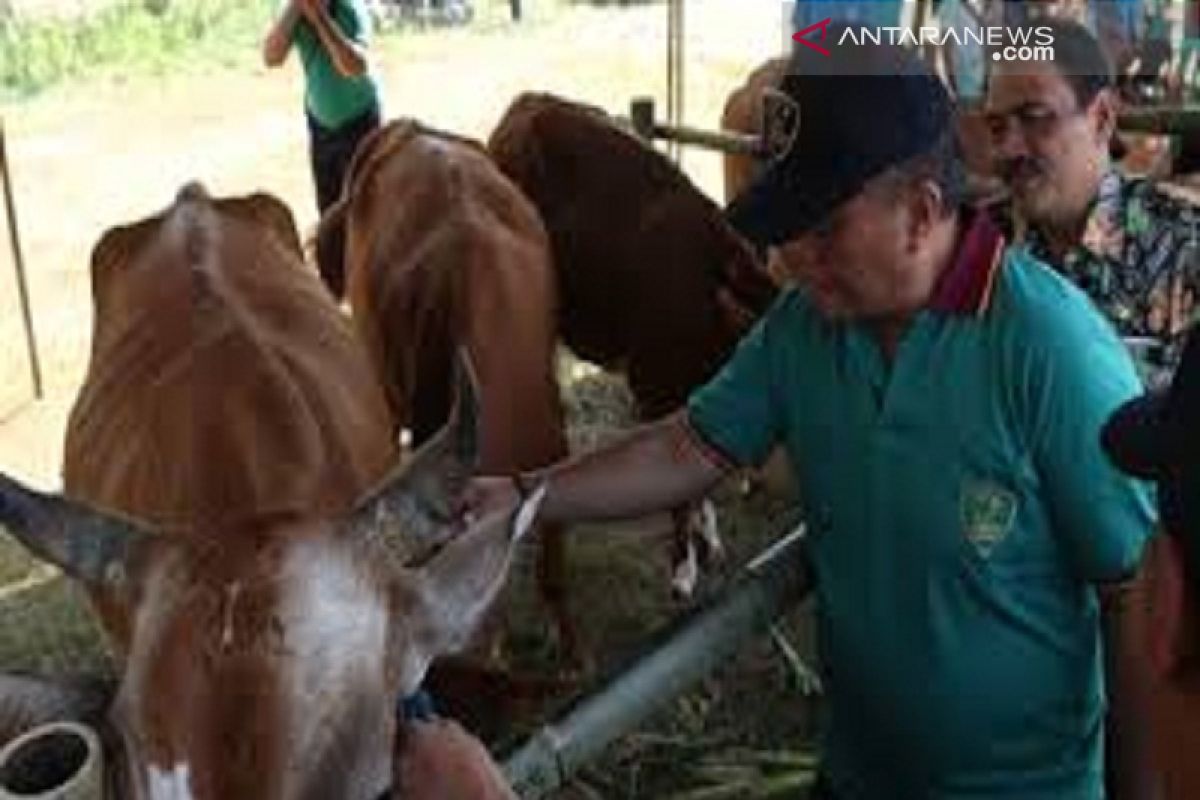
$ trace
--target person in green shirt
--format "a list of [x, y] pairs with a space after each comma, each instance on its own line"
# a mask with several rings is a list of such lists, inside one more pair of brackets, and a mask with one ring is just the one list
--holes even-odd
[[[370, 16], [363, 0], [286, 0], [263, 41], [263, 58], [267, 67], [277, 67], [284, 62], [293, 45], [299, 51], [305, 77], [305, 109], [310, 135], [310, 156], [318, 211], [323, 214], [340, 196], [344, 177], [354, 152], [365, 137], [381, 126], [381, 106], [379, 85], [371, 70], [367, 50], [371, 29]], [[334, 296], [340, 299], [344, 292], [344, 275], [323, 273], [322, 278]], [[343, 239], [340, 233], [322, 243], [322, 247], [341, 248]], [[320, 264], [342, 264], [342, 258], [318, 258]]]
[[[608, 446], [530, 475], [476, 477], [458, 505], [463, 518], [513, 509], [534, 479], [547, 487], [540, 518], [565, 524], [642, 516], [699, 496], [736, 469], [760, 464], [780, 444], [794, 469], [808, 524], [806, 549], [814, 577], [821, 667], [828, 714], [821, 741], [821, 800], [1100, 800], [1106, 756], [1115, 760], [1116, 798], [1149, 798], [1142, 681], [1125, 641], [1123, 592], [1156, 525], [1150, 487], [1119, 472], [1101, 450], [1099, 431], [1111, 412], [1142, 389], [1132, 361], [1112, 327], [1079, 289], [1023, 249], [1009, 247], [989, 216], [966, 205], [963, 169], [947, 90], [912, 53], [876, 45], [842, 45], [832, 29], [826, 39], [829, 56], [800, 47], [778, 98], [796, 105], [767, 140], [777, 145], [767, 169], [727, 210], [728, 220], [753, 243], [772, 248], [792, 281], [712, 380], [695, 391], [684, 407]], [[1105, 750], [1106, 720], [1114, 738]]]

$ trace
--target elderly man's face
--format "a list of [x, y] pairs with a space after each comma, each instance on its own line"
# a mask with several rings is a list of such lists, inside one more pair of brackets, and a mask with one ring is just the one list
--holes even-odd
[[919, 226], [914, 224], [914, 210], [903, 198], [888, 190], [870, 186], [837, 208], [821, 226], [777, 248], [773, 254], [774, 269], [804, 289], [823, 315], [831, 319], [865, 319], [903, 316], [922, 306], [931, 292], [937, 276], [920, 258]]
[[991, 78], [986, 106], [988, 128], [997, 172], [1009, 186], [1018, 211], [1034, 225], [1065, 225], [1078, 220], [1094, 197], [1107, 162], [1107, 149], [1115, 119], [1113, 100], [1107, 91], [1103, 91], [1086, 107], [1080, 107], [1069, 83], [1052, 64], [1023, 64], [1000, 68]]

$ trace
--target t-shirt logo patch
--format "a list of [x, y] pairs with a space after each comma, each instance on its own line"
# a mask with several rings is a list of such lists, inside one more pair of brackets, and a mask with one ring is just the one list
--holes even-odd
[[1013, 528], [1018, 504], [1017, 498], [1012, 492], [993, 482], [969, 480], [963, 484], [960, 506], [960, 514], [964, 535], [985, 559], [1006, 538]]

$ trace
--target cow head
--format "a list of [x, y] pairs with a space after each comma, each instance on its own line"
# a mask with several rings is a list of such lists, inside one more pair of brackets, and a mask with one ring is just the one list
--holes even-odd
[[[534, 507], [528, 504], [513, 517], [494, 515], [456, 531], [451, 500], [472, 470], [477, 442], [474, 395], [469, 378], [459, 377], [459, 401], [449, 426], [342, 519], [302, 519], [278, 514], [215, 537], [160, 531], [59, 497], [40, 494], [0, 475], [0, 525], [42, 559], [54, 563], [95, 593], [117, 599], [131, 610], [129, 651], [107, 721], [117, 736], [124, 797], [181, 800], [222, 800], [226, 798], [374, 800], [391, 784], [395, 698], [417, 688], [432, 657], [461, 647], [505, 578], [514, 541], [526, 531]], [[400, 556], [383, 539], [398, 535], [405, 545]]]

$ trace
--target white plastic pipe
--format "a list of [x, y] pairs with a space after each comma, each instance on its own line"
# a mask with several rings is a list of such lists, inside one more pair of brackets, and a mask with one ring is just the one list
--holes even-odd
[[104, 772], [103, 757], [99, 737], [89, 726], [65, 721], [39, 726], [8, 743], [0, 752], [0, 800], [102, 800]]

